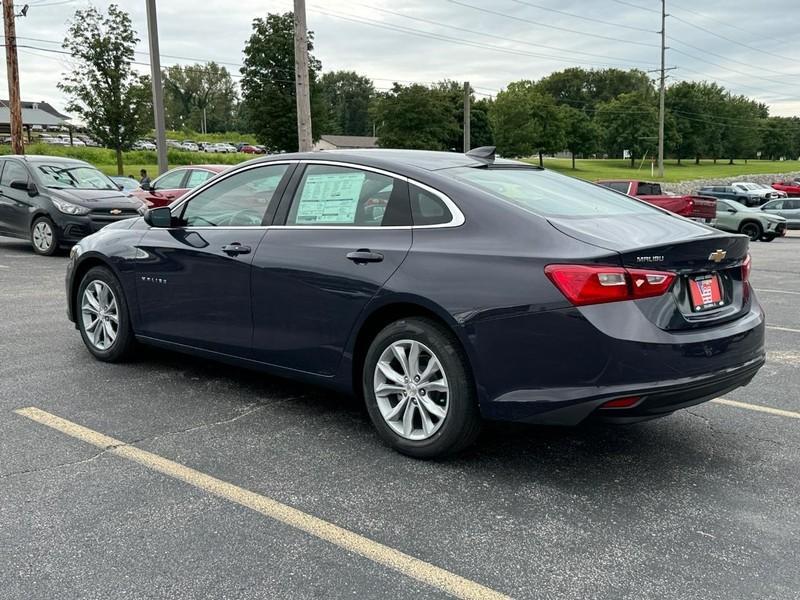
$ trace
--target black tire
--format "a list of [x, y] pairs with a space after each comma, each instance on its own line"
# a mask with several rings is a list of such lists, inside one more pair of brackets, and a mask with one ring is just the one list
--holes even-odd
[[750, 240], [754, 242], [759, 240], [763, 234], [763, 230], [760, 224], [756, 222], [752, 221], [747, 221], [740, 226], [739, 232], [743, 234], [748, 236]]
[[[57, 229], [50, 218], [45, 216], [40, 216], [32, 222], [30, 232], [30, 239], [34, 252], [43, 256], [52, 256], [58, 251], [60, 241]], [[37, 240], [40, 234], [42, 228], [49, 232], [51, 241], [49, 246], [45, 248]]]
[[765, 234], [761, 236], [760, 241], [765, 242], [773, 242], [776, 237], [775, 235], [771, 234]]
[[[476, 392], [466, 355], [455, 335], [445, 327], [434, 320], [418, 317], [397, 320], [379, 332], [371, 344], [364, 361], [362, 372], [362, 386], [367, 409], [371, 419], [381, 438], [389, 445], [401, 453], [417, 458], [425, 459], [442, 457], [459, 452], [475, 441], [481, 429], [481, 421]], [[436, 431], [426, 439], [414, 440], [404, 437], [392, 429], [382, 415], [374, 389], [374, 380], [378, 362], [384, 351], [399, 340], [410, 340], [419, 342], [431, 350], [441, 365], [446, 377], [449, 389], [447, 413]]]
[[[76, 317], [80, 334], [89, 352], [96, 358], [104, 362], [122, 362], [131, 356], [136, 344], [131, 325], [127, 303], [122, 286], [109, 268], [101, 266], [97, 266], [90, 269], [83, 277], [78, 288], [75, 307]], [[82, 302], [86, 288], [97, 281], [102, 282], [111, 289], [117, 304], [117, 312], [118, 321], [115, 340], [106, 348], [98, 348], [87, 333], [83, 317]]]

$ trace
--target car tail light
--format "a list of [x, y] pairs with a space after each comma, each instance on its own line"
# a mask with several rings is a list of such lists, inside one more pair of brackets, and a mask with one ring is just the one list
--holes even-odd
[[748, 283], [751, 270], [751, 257], [748, 253], [741, 267], [742, 283]]
[[567, 298], [572, 304], [579, 306], [645, 298], [659, 296], [668, 291], [676, 277], [675, 273], [667, 272], [606, 266], [554, 264], [545, 266], [545, 273], [554, 284]]

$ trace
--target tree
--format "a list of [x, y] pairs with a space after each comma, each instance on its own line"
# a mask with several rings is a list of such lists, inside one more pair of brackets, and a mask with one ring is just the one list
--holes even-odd
[[460, 139], [460, 125], [456, 118], [453, 103], [446, 90], [415, 84], [405, 86], [394, 82], [391, 90], [378, 96], [373, 106], [372, 115], [378, 127], [379, 146], [383, 147], [446, 150], [451, 148], [450, 144], [453, 139]]
[[643, 155], [645, 151], [650, 150], [655, 146], [657, 135], [658, 112], [653, 102], [642, 93], [633, 92], [622, 94], [612, 100], [599, 104], [595, 118], [603, 131], [602, 135], [605, 147], [609, 154], [621, 155], [623, 150], [630, 151], [631, 168], [635, 167], [635, 158]]
[[613, 68], [596, 70], [591, 70], [575, 67], [553, 73], [541, 79], [537, 84], [538, 90], [549, 95], [560, 105], [564, 104], [592, 112], [599, 103], [612, 100], [623, 93], [637, 92], [654, 97], [655, 91], [647, 74], [638, 70], [622, 70]]
[[372, 134], [372, 125], [369, 114], [370, 103], [375, 93], [374, 86], [371, 80], [352, 71], [335, 71], [323, 74], [319, 83], [320, 94], [329, 112], [327, 133], [334, 134], [363, 136]]
[[[283, 150], [294, 151], [298, 149], [294, 60], [293, 13], [289, 12], [283, 14], [271, 13], [265, 18], [256, 18], [253, 22], [253, 32], [244, 49], [244, 64], [241, 69], [242, 77], [240, 84], [242, 93], [244, 117], [248, 129], [254, 132], [259, 140], [273, 150]], [[317, 80], [317, 74], [321, 69], [321, 63], [310, 54], [313, 49], [313, 32], [308, 31], [309, 72], [313, 134], [314, 139], [318, 139], [320, 132], [326, 128], [327, 116]]]
[[510, 83], [506, 90], [499, 92], [492, 107], [491, 122], [497, 146], [500, 153], [509, 156], [529, 156], [538, 152], [540, 165], [544, 153], [557, 152], [564, 149], [566, 141], [561, 112], [552, 97], [539, 91], [535, 83], [529, 80], [523, 80]]
[[118, 174], [123, 174], [122, 151], [128, 148], [144, 133], [153, 127], [149, 79], [135, 74], [131, 67], [138, 38], [132, 26], [130, 16], [112, 3], [104, 16], [95, 6], [77, 10], [68, 25], [68, 33], [62, 45], [75, 59], [73, 68], [63, 75], [58, 87], [70, 97], [66, 110], [76, 113], [84, 123], [90, 135], [104, 145], [115, 150]]
[[729, 159], [729, 164], [734, 164], [735, 158], [742, 158], [746, 159], [754, 156], [761, 142], [761, 137], [758, 120], [767, 116], [765, 107], [743, 96], [736, 96], [728, 95], [722, 113], [722, 134], [721, 143], [723, 156]]
[[494, 145], [494, 136], [490, 120], [490, 115], [492, 107], [492, 101], [488, 98], [483, 98], [472, 103], [470, 114], [471, 144], [472, 148]]
[[179, 130], [184, 128], [204, 132], [226, 131], [234, 128], [234, 119], [237, 96], [235, 87], [229, 71], [223, 66], [212, 62], [205, 64], [198, 64], [186, 66], [178, 65], [168, 67], [164, 72], [165, 104], [167, 128]]
[[581, 110], [567, 106], [561, 106], [562, 118], [565, 128], [565, 147], [570, 151], [572, 160], [572, 168], [575, 169], [575, 160], [576, 154], [580, 154], [585, 155], [594, 151], [597, 147], [598, 131], [594, 122]]

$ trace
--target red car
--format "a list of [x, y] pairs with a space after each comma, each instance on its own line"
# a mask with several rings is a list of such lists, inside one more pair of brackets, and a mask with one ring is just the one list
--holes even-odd
[[716, 216], [716, 198], [698, 195], [672, 195], [664, 193], [659, 183], [655, 183], [633, 180], [597, 180], [597, 184], [623, 193], [688, 218], [705, 223], [711, 223]]
[[245, 144], [240, 148], [240, 152], [251, 154], [264, 154], [265, 150], [258, 146], [249, 144]]
[[131, 193], [142, 200], [150, 208], [167, 206], [174, 200], [180, 197], [188, 191], [228, 168], [231, 165], [193, 165], [179, 167], [171, 170], [155, 179], [150, 185], [149, 189], [137, 189]]
[[796, 181], [791, 181], [777, 182], [772, 184], [772, 188], [781, 191], [785, 192], [789, 197], [800, 197], [800, 182]]

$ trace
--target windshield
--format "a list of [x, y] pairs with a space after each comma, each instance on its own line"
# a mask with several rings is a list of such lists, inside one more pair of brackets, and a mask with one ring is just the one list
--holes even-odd
[[623, 194], [574, 178], [532, 168], [491, 168], [458, 167], [439, 171], [439, 174], [445, 175], [479, 189], [528, 211], [543, 216], [588, 217], [628, 214], [663, 214], [659, 210]]
[[47, 187], [65, 189], [64, 188], [106, 190], [118, 190], [117, 186], [105, 175], [95, 168], [87, 165], [67, 166], [59, 165], [37, 164], [36, 171], [43, 184]]

